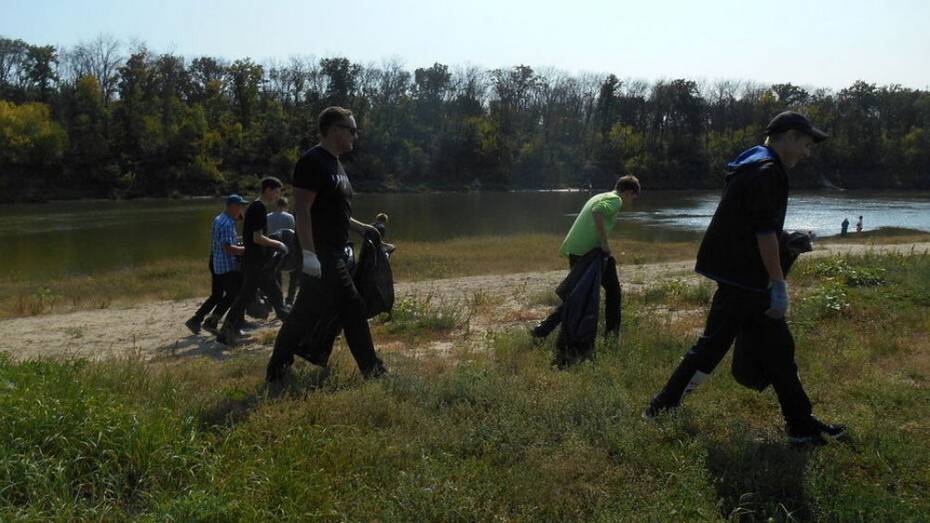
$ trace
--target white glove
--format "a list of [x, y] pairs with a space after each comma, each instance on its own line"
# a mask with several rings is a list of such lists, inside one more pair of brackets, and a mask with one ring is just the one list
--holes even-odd
[[282, 242], [280, 242], [279, 250], [283, 251], [282, 252], [282, 258], [286, 257], [289, 253], [289, 250], [286, 245]]
[[302, 272], [311, 277], [321, 277], [321, 266], [319, 260], [314, 252], [307, 250], [302, 250]]

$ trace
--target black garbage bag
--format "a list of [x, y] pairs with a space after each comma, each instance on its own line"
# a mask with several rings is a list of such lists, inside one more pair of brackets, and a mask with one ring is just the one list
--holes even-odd
[[302, 252], [297, 234], [291, 229], [282, 229], [268, 235], [268, 237], [274, 240], [281, 241], [288, 248], [288, 252], [285, 256], [279, 249], [264, 248], [264, 256], [262, 268], [262, 273], [292, 272], [302, 268]]
[[[766, 340], [760, 338], [758, 330], [739, 332], [736, 337], [731, 367], [731, 373], [736, 381], [746, 387], [762, 392], [771, 382], [764, 365], [756, 354], [756, 350], [765, 350]], [[813, 242], [810, 234], [796, 231], [791, 233], [783, 232], [779, 239], [780, 262], [784, 276], [787, 277], [788, 273], [800, 254], [813, 251]]]
[[367, 317], [371, 318], [382, 313], [389, 313], [393, 308], [395, 298], [394, 291], [393, 276], [388, 254], [382, 246], [380, 239], [375, 236], [366, 237], [362, 241], [358, 260], [353, 277], [356, 287], [367, 305]]
[[556, 344], [554, 363], [561, 369], [593, 357], [598, 325], [598, 319], [600, 307], [600, 291], [602, 275], [608, 257], [598, 248], [586, 254], [575, 263], [568, 275], [556, 289], [556, 293], [562, 300], [562, 316]]

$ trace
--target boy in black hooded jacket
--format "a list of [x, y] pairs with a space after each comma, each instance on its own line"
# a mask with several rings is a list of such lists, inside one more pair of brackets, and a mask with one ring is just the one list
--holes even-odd
[[791, 168], [809, 155], [811, 145], [827, 138], [825, 133], [813, 127], [807, 118], [795, 112], [785, 112], [776, 116], [767, 127], [765, 144], [749, 149], [728, 165], [730, 171], [721, 199], [698, 252], [695, 271], [718, 283], [703, 335], [686, 354], [664, 387], [653, 399], [643, 416], [651, 419], [663, 411], [676, 408], [684, 396], [705, 380], [725, 355], [739, 331], [753, 332], [753, 339], [766, 341], [752, 348], [762, 363], [779, 399], [789, 440], [795, 444], [824, 443], [824, 437], [838, 437], [844, 433], [846, 427], [824, 423], [813, 417], [811, 404], [802, 386], [794, 359], [795, 344], [785, 319], [789, 300], [779, 258], [778, 239], [783, 230], [788, 198], [788, 181], [786, 168]]

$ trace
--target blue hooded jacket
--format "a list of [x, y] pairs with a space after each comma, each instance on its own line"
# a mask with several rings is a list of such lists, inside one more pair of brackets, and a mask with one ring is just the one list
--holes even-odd
[[779, 161], [776, 153], [766, 146], [760, 145], [746, 150], [735, 159], [727, 164], [728, 171], [734, 173], [750, 165], [767, 161]]

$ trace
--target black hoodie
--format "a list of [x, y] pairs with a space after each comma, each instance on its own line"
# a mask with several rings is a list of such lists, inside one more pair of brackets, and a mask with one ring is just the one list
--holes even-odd
[[764, 146], [756, 146], [746, 151], [728, 165], [730, 172], [726, 178], [726, 185], [715, 213], [706, 231], [697, 256], [695, 271], [720, 283], [757, 291], [764, 291], [768, 288], [769, 278], [758, 249], [757, 235], [768, 232], [774, 232], [778, 238], [783, 230], [789, 189], [787, 175], [779, 158], [773, 150]]

